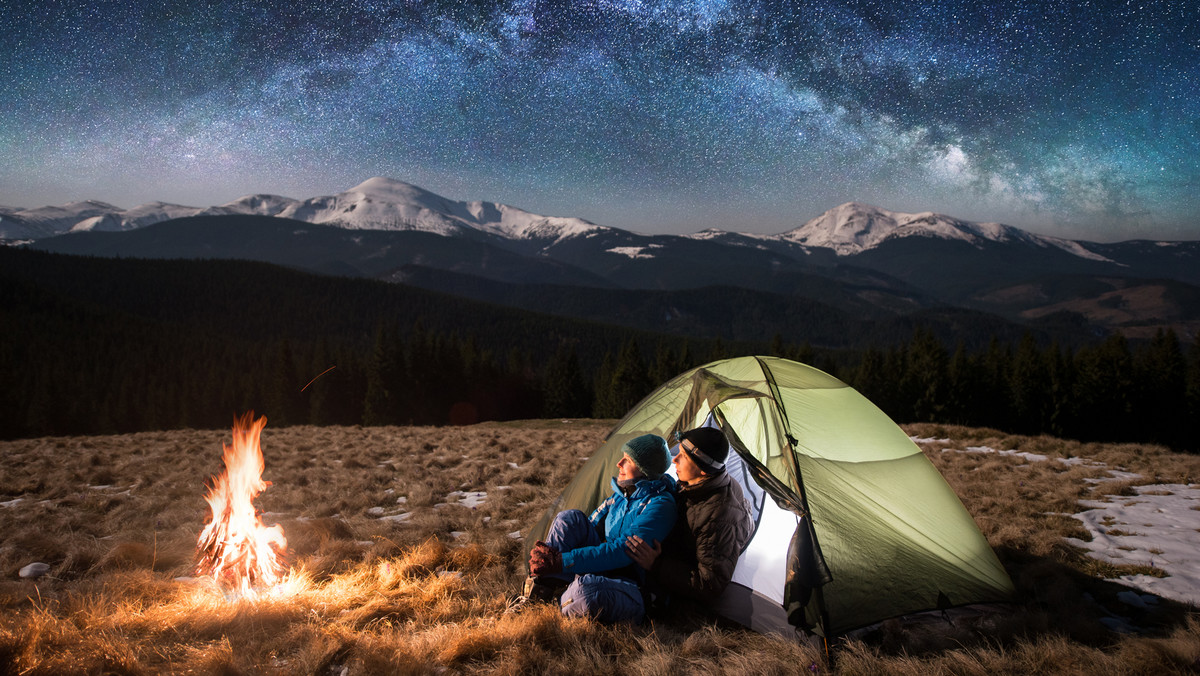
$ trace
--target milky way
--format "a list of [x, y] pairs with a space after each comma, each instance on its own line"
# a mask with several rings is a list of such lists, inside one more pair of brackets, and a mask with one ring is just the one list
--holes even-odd
[[281, 2], [107, 1], [0, 2], [0, 153], [0, 204], [24, 208], [96, 198], [128, 208], [153, 199], [206, 207], [260, 191], [302, 198], [339, 192], [377, 174], [407, 181], [455, 199], [502, 201], [539, 213], [574, 216], [642, 232], [693, 232], [706, 227], [779, 233], [851, 199], [899, 211], [935, 211], [973, 220], [999, 221], [1045, 233], [1083, 239], [1200, 238], [1200, 16], [1194, 2], [838, 2], [571, 0], [463, 3], [338, 0]]

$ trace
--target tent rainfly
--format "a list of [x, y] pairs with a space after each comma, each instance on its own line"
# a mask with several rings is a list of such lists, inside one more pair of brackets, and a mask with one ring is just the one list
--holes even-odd
[[651, 432], [672, 441], [674, 433], [707, 424], [720, 428], [731, 442], [727, 470], [739, 481], [752, 507], [756, 530], [740, 557], [732, 581], [714, 610], [755, 630], [795, 636], [798, 629], [827, 638], [895, 616], [972, 604], [1010, 600], [1013, 583], [960, 500], [918, 447], [888, 416], [851, 387], [818, 369], [788, 360], [758, 356], [721, 360], [682, 373], [656, 389], [625, 416], [525, 538], [526, 552], [543, 536], [559, 510], [577, 508], [589, 513], [609, 494], [611, 473], [627, 440]]

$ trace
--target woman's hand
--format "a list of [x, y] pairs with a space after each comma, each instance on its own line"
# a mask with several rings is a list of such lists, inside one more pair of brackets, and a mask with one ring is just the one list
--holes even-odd
[[662, 551], [662, 547], [659, 541], [655, 540], [652, 546], [648, 544], [637, 535], [631, 535], [625, 541], [625, 551], [635, 563], [644, 569], [649, 570]]

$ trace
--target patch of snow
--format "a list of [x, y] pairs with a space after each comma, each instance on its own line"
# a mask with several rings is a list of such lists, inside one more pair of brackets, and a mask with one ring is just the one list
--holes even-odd
[[513, 462], [507, 462], [508, 467], [512, 468], [513, 469], [519, 469], [520, 467], [517, 463]]
[[1091, 484], [1097, 484], [1115, 480], [1132, 480], [1141, 478], [1140, 474], [1117, 470], [1107, 470], [1108, 478], [1087, 478], [1084, 482]]
[[377, 506], [366, 509], [366, 513], [373, 516], [380, 516], [384, 514], [386, 510], [383, 507]]
[[650, 259], [654, 258], [653, 253], [643, 253], [649, 249], [661, 248], [661, 245], [653, 244], [645, 246], [632, 246], [616, 247], [606, 250], [607, 252], [625, 256], [631, 259]]
[[21, 568], [18, 573], [19, 577], [29, 579], [36, 579], [48, 573], [51, 567], [47, 564], [43, 562], [33, 562]]
[[522, 537], [521, 533], [518, 529], [518, 531], [510, 532], [507, 536], [512, 539], [521, 539]]
[[409, 520], [413, 514], [411, 511], [397, 514], [379, 517], [379, 520], [396, 522], [399, 523]]
[[1006, 450], [1000, 451], [984, 446], [971, 446], [964, 450], [952, 449], [944, 449], [944, 452], [953, 452], [973, 454], [994, 454], [1004, 456], [1022, 458], [1029, 462], [1043, 462], [1049, 460], [1048, 456], [1014, 450]]
[[689, 235], [684, 236], [688, 238], [698, 240], [710, 240], [719, 238], [728, 234], [727, 232], [717, 228], [708, 228]]
[[1085, 501], [1080, 504], [1090, 509], [1072, 516], [1081, 521], [1093, 538], [1090, 542], [1067, 537], [1069, 544], [1088, 550], [1089, 556], [1115, 564], [1139, 564], [1161, 569], [1168, 575], [1162, 578], [1146, 575], [1125, 575], [1119, 579], [1127, 585], [1144, 592], [1185, 603], [1200, 604], [1200, 552], [1196, 546], [1200, 520], [1200, 485], [1165, 484], [1133, 487], [1138, 494], [1137, 501], [1114, 497], [1112, 501]]
[[466, 492], [460, 490], [456, 490], [446, 495], [447, 500], [452, 502], [440, 503], [434, 507], [456, 504], [473, 509], [484, 503], [487, 498], [487, 493], [482, 491]]
[[1145, 595], [1132, 591], [1124, 591], [1117, 594], [1118, 600], [1127, 605], [1142, 609], [1145, 609], [1151, 606], [1156, 606], [1158, 603], [1158, 597], [1151, 595]]
[[13, 507], [19, 504], [24, 501], [24, 498], [17, 498], [12, 500], [4, 502], [0, 502], [0, 507], [4, 507], [6, 508]]
[[[942, 453], [991, 453], [1004, 456], [1020, 457], [1030, 462], [1041, 462], [1051, 460], [1046, 455], [1010, 450], [1000, 451], [984, 446], [971, 446], [964, 450], [950, 448], [942, 449]], [[1108, 467], [1105, 463], [1078, 457], [1070, 457], [1068, 458], [1054, 458], [1057, 462], [1069, 466], [1075, 466], [1080, 465], [1093, 468], [1103, 468]], [[1108, 470], [1109, 478], [1088, 478], [1084, 481], [1091, 483], [1099, 483], [1112, 480], [1138, 479], [1142, 476], [1138, 474], [1117, 470]], [[947, 442], [950, 440], [940, 440], [918, 439], [910, 437], [917, 443], [936, 442]]]
[[451, 531], [450, 534], [452, 538], [458, 539], [468, 534], [464, 531]]
[[910, 438], [913, 442], [918, 444], [927, 443], [950, 443], [950, 439], [946, 438], [939, 439], [933, 438], [925, 438], [914, 436], [910, 436]]
[[1042, 240], [1048, 245], [1056, 247], [1076, 256], [1083, 258], [1100, 262], [1114, 263], [1116, 262], [1106, 257], [1088, 250], [1081, 242], [1046, 236], [1038, 235], [1030, 235], [1035, 238]]
[[1075, 457], [1073, 456], [1068, 458], [1060, 458], [1059, 460], [1062, 464], [1070, 466], [1081, 465], [1088, 467], [1092, 467], [1099, 468], [1106, 467], [1105, 463], [1085, 458]]

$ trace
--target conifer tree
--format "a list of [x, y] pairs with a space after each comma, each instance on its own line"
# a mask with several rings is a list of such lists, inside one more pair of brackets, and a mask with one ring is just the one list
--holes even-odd
[[337, 375], [330, 377], [328, 369], [337, 367], [332, 361], [328, 339], [322, 336], [318, 342], [312, 358], [309, 362], [312, 375], [301, 387], [307, 402], [309, 422], [314, 425], [328, 425], [333, 423], [336, 417], [333, 408], [333, 394], [337, 380]]
[[303, 408], [299, 390], [303, 383], [299, 383], [296, 374], [296, 366], [290, 343], [286, 338], [278, 344], [268, 397], [266, 413], [273, 426], [280, 427], [304, 423], [302, 416]]
[[931, 330], [924, 328], [917, 328], [908, 349], [903, 390], [910, 401], [911, 421], [928, 422], [939, 420], [945, 409], [947, 375], [949, 361], [946, 351]]
[[800, 363], [813, 366], [816, 359], [815, 351], [809, 341], [805, 340], [800, 346], [791, 350], [789, 358]]
[[1073, 358], [1055, 342], [1047, 350], [1042, 360], [1048, 376], [1047, 411], [1042, 431], [1061, 437], [1067, 435], [1069, 430], [1073, 428], [1075, 415], [1074, 401], [1071, 395], [1074, 384]]
[[1046, 399], [1049, 388], [1049, 380], [1046, 376], [1042, 358], [1032, 334], [1027, 331], [1022, 337], [1014, 357], [1009, 379], [1009, 386], [1013, 416], [1013, 431], [1029, 434], [1036, 434], [1044, 430], [1044, 412], [1048, 407]]
[[[33, 379], [33, 388], [25, 409], [23, 432], [35, 436], [51, 435], [55, 431], [53, 406], [56, 398], [51, 390], [52, 378], [47, 375]], [[49, 369], [43, 366], [42, 371], [46, 371]]]
[[725, 359], [730, 356], [729, 352], [722, 338], [718, 336], [713, 342], [711, 348], [708, 362], [716, 361]]
[[698, 361], [690, 346], [689, 341], [685, 339], [681, 348], [677, 362], [679, 367], [676, 374], [686, 371], [701, 365]]
[[986, 351], [982, 357], [978, 371], [980, 375], [978, 395], [979, 406], [977, 410], [978, 420], [975, 424], [1003, 429], [1008, 429], [1011, 424], [1011, 404], [1009, 378], [1012, 366], [1012, 354], [1009, 346], [1001, 344], [997, 337], [993, 336]]
[[851, 378], [851, 382], [856, 390], [870, 401], [883, 408], [883, 399], [884, 383], [886, 376], [884, 372], [884, 358], [882, 352], [873, 346], [864, 351]]
[[1146, 433], [1145, 439], [1158, 441], [1173, 447], [1180, 447], [1184, 442], [1187, 424], [1187, 365], [1177, 337], [1173, 330], [1159, 328], [1150, 344], [1139, 351], [1137, 360], [1136, 391], [1136, 416]]
[[555, 354], [547, 365], [543, 388], [543, 415], [547, 417], [559, 417], [574, 418], [587, 416], [591, 410], [591, 387], [585, 383], [575, 349], [561, 344]]
[[772, 338], [769, 349], [769, 354], [773, 356], [784, 358], [788, 358], [788, 351], [784, 343], [782, 333], [776, 332]]
[[400, 423], [399, 416], [400, 395], [395, 388], [400, 387], [403, 370], [403, 355], [393, 325], [379, 325], [376, 330], [370, 361], [367, 369], [363, 421], [364, 425], [386, 425]]
[[1079, 406], [1079, 437], [1105, 441], [1128, 441], [1133, 422], [1133, 362], [1127, 340], [1121, 334], [1113, 334], [1101, 345], [1082, 349], [1078, 352], [1074, 397]]
[[595, 374], [594, 381], [594, 389], [593, 416], [599, 418], [607, 418], [618, 417], [624, 414], [615, 412], [618, 406], [615, 402], [613, 384], [613, 377], [614, 369], [612, 351], [606, 351], [603, 359]]
[[961, 424], [969, 424], [976, 412], [977, 400], [976, 395], [977, 381], [974, 362], [967, 353], [964, 341], [960, 340], [949, 363], [947, 373], [947, 389], [945, 413], [946, 421]]
[[669, 344], [661, 339], [656, 345], [654, 361], [650, 369], [650, 380], [656, 384], [661, 384], [677, 375], [686, 369], [674, 354]]
[[400, 420], [417, 424], [439, 424], [438, 413], [443, 398], [438, 391], [437, 355], [434, 336], [426, 330], [422, 321], [418, 318], [414, 323], [407, 341], [403, 359], [403, 386], [397, 385], [396, 389], [402, 414]]
[[1184, 447], [1191, 452], [1195, 453], [1200, 452], [1200, 426], [1195, 421], [1200, 420], [1200, 336], [1196, 336], [1190, 349], [1187, 367], [1186, 388], [1186, 398], [1188, 406], [1188, 430], [1183, 442]]
[[623, 346], [618, 356], [612, 375], [612, 417], [624, 416], [627, 412], [652, 390], [648, 371], [635, 340], [630, 338]]

